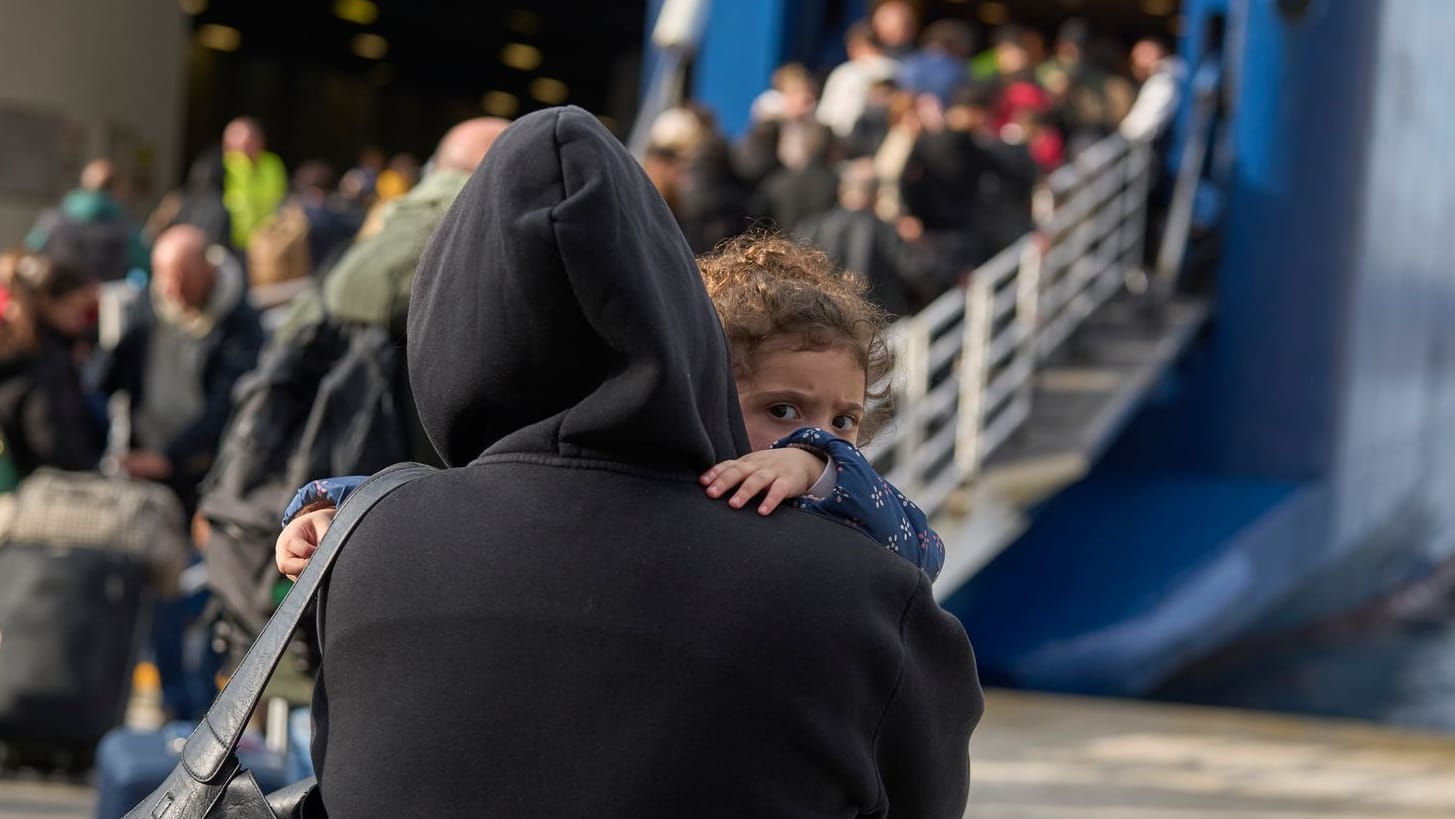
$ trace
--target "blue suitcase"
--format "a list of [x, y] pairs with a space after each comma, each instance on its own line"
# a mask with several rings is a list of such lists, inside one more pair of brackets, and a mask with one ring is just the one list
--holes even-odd
[[[112, 730], [102, 740], [96, 752], [97, 819], [119, 819], [161, 785], [177, 764], [182, 746], [197, 724], [189, 722], [173, 722], [154, 732], [122, 728]], [[253, 773], [265, 793], [280, 789], [295, 781], [292, 773], [298, 770], [298, 761], [289, 752], [268, 751], [260, 734], [250, 733], [245, 735], [238, 748], [239, 762]], [[305, 746], [300, 752], [308, 754]]]

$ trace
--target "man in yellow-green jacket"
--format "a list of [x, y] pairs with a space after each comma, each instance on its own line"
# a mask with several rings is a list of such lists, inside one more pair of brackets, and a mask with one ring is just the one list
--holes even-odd
[[239, 117], [228, 124], [223, 133], [224, 164], [226, 170], [223, 202], [231, 217], [232, 243], [239, 250], [245, 250], [249, 239], [256, 228], [277, 210], [287, 194], [287, 171], [278, 155], [265, 151], [265, 136], [260, 123], [251, 117]]

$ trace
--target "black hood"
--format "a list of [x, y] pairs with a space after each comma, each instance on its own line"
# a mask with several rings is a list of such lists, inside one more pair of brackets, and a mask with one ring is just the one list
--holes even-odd
[[408, 323], [408, 370], [419, 414], [433, 444], [447, 465], [462, 466], [483, 454], [532, 453], [614, 461], [688, 477], [747, 449], [724, 337], [689, 248], [668, 208], [635, 160], [591, 114], [570, 106], [537, 112], [518, 120], [501, 135], [430, 239], [414, 280]]
[[225, 169], [221, 151], [216, 148], [209, 148], [196, 158], [190, 167], [187, 179], [187, 188], [194, 193], [223, 193], [225, 181]]

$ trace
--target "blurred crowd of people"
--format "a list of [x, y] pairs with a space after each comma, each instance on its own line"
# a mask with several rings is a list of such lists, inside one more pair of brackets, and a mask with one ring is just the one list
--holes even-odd
[[959, 19], [941, 19], [921, 28], [912, 3], [890, 0], [877, 4], [870, 18], [850, 25], [844, 41], [848, 59], [822, 76], [797, 63], [782, 66], [752, 105], [750, 129], [738, 141], [727, 140], [711, 111], [691, 103], [663, 112], [652, 126], [645, 165], [697, 253], [761, 221], [824, 248], [838, 263], [869, 278], [876, 299], [895, 315], [914, 311], [956, 283], [963, 274], [1030, 229], [1032, 188], [1049, 172], [1098, 139], [1120, 129], [1128, 138], [1156, 139], [1175, 101], [1182, 71], [1166, 45], [1156, 38], [1140, 39], [1124, 58], [1077, 18], [1062, 24], [1049, 50], [1040, 32], [1009, 23], [994, 30], [987, 48], [976, 51], [976, 31]]
[[[184, 186], [164, 197], [145, 222], [130, 219], [112, 162], [93, 160], [58, 206], [39, 215], [22, 248], [0, 255], [0, 457], [17, 481], [43, 465], [69, 470], [101, 469], [172, 486], [189, 515], [197, 509], [200, 483], [214, 464], [241, 377], [256, 368], [265, 345], [321, 317], [376, 326], [402, 337], [413, 272], [426, 241], [506, 123], [492, 118], [469, 120], [446, 134], [428, 165], [368, 147], [342, 176], [323, 160], [302, 161], [290, 174], [257, 119], [239, 117], [192, 164]], [[748, 133], [730, 143], [707, 108], [689, 102], [656, 118], [642, 163], [696, 253], [765, 223], [823, 248], [839, 265], [866, 277], [873, 297], [891, 314], [908, 315], [957, 283], [964, 273], [1031, 228], [1031, 191], [1041, 179], [1085, 146], [1119, 129], [1129, 138], [1154, 140], [1176, 101], [1180, 69], [1159, 40], [1139, 40], [1125, 61], [1106, 53], [1086, 23], [1063, 24], [1048, 51], [1038, 31], [1006, 24], [977, 52], [975, 30], [953, 18], [921, 27], [911, 3], [888, 0], [846, 31], [847, 61], [820, 75], [798, 63], [782, 66], [752, 106]], [[195, 714], [205, 702], [171, 706], [178, 715]], [[421, 434], [415, 458], [431, 459]], [[261, 312], [291, 302], [269, 322]]]
[[[41, 466], [77, 469], [96, 467], [107, 452], [106, 407], [109, 396], [122, 392], [127, 397], [129, 442], [110, 442], [113, 467], [133, 476], [171, 482], [188, 509], [194, 503], [196, 482], [205, 474], [229, 413], [231, 389], [238, 378], [255, 366], [265, 335], [258, 308], [274, 306], [339, 261], [355, 242], [382, 230], [388, 211], [402, 207], [421, 179], [421, 163], [408, 153], [388, 159], [378, 148], [364, 148], [356, 166], [340, 176], [326, 161], [304, 161], [289, 174], [281, 158], [267, 150], [265, 130], [257, 120], [242, 116], [227, 125], [217, 146], [207, 149], [192, 163], [185, 185], [164, 197], [143, 224], [130, 218], [113, 162], [100, 158], [85, 165], [77, 188], [39, 216], [21, 246], [0, 256], [0, 435], [20, 477]], [[279, 298], [266, 296], [268, 286], [291, 284]]]
[[[132, 219], [114, 163], [100, 158], [85, 165], [76, 188], [39, 216], [19, 247], [0, 253], [0, 490], [8, 491], [40, 467], [105, 473], [164, 484], [173, 490], [188, 517], [193, 517], [234, 409], [234, 388], [254, 368], [280, 324], [297, 326], [324, 307], [341, 320], [391, 326], [407, 301], [410, 279], [424, 242], [504, 121], [472, 121], [451, 132], [428, 169], [407, 153], [388, 159], [376, 147], [362, 150], [358, 164], [340, 177], [326, 161], [306, 160], [289, 173], [281, 158], [267, 150], [266, 133], [258, 120], [240, 116], [192, 164], [185, 185], [164, 197], [145, 221]], [[169, 712], [194, 717], [211, 699], [183, 677], [182, 634], [200, 606], [165, 600], [153, 617], [155, 657], [161, 669]], [[197, 514], [192, 524], [198, 543], [206, 537], [205, 518]]]

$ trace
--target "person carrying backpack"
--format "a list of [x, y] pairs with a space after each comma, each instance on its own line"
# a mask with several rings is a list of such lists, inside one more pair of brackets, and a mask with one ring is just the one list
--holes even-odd
[[267, 620], [284, 588], [272, 564], [277, 515], [300, 483], [317, 475], [369, 473], [404, 459], [438, 462], [415, 416], [405, 370], [402, 344], [414, 271], [427, 239], [507, 121], [477, 117], [454, 126], [439, 143], [431, 173], [417, 187], [393, 203], [380, 231], [352, 245], [328, 272], [321, 287], [305, 291], [295, 299], [255, 370], [242, 377], [233, 393], [232, 411], [214, 467], [203, 481], [199, 511], [206, 535], [204, 553], [211, 587], [221, 605], [221, 635], [239, 657]]
[[106, 159], [96, 159], [87, 164], [81, 174], [79, 187], [66, 195], [58, 207], [43, 213], [25, 239], [26, 248], [34, 252], [40, 252], [84, 269], [102, 282], [121, 280], [135, 267], [144, 271], [149, 268], [149, 252], [138, 227], [129, 220], [115, 195], [116, 175], [113, 163]]

